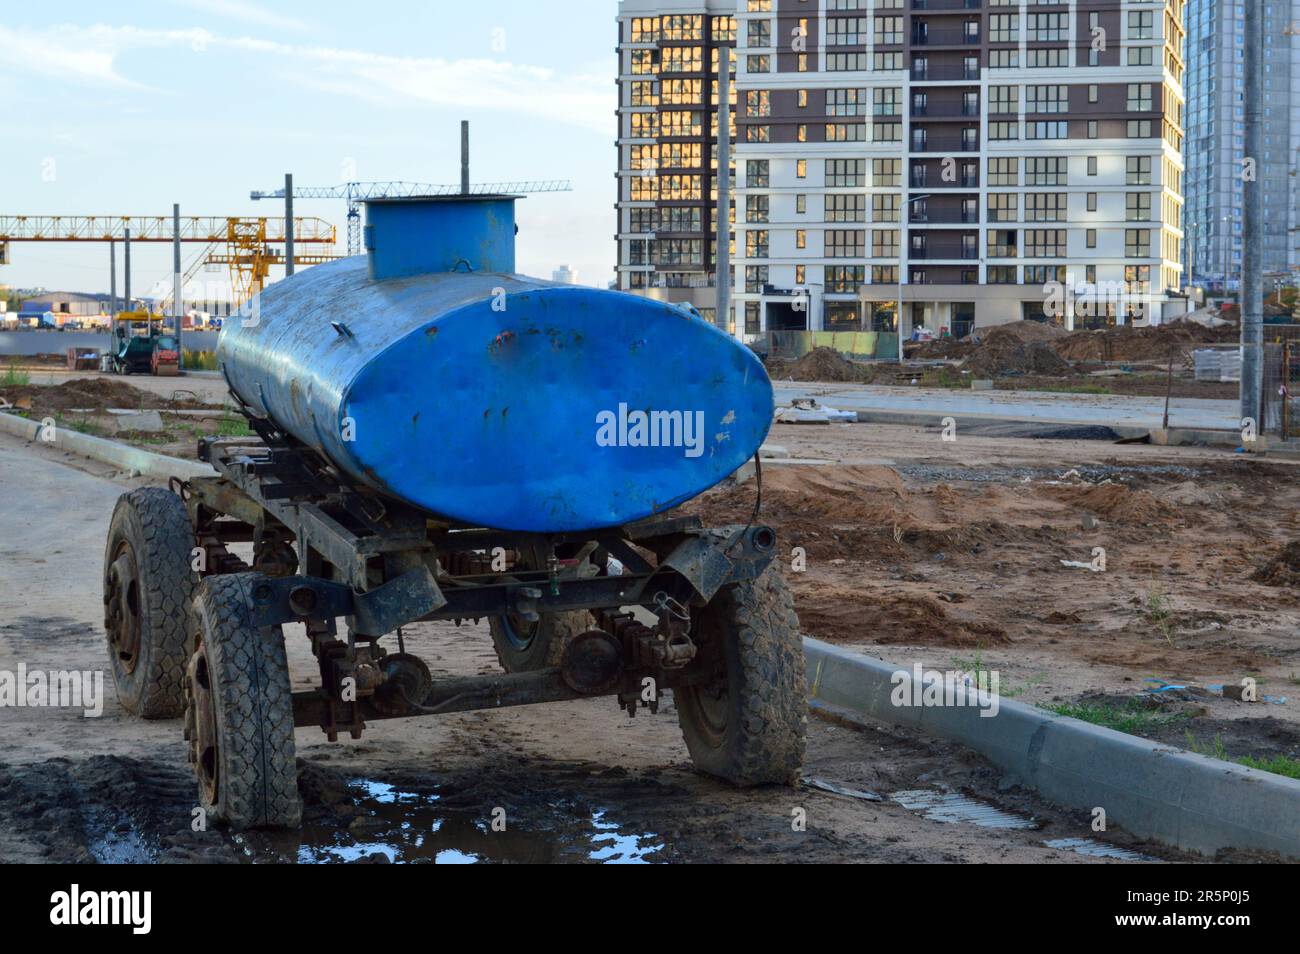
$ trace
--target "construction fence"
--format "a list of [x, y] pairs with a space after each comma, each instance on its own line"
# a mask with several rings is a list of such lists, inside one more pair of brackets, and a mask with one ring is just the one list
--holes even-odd
[[1264, 349], [1262, 359], [1261, 431], [1280, 436], [1284, 441], [1300, 437], [1300, 325], [1274, 326], [1266, 325], [1264, 329]]
[[797, 359], [817, 348], [829, 348], [847, 357], [862, 360], [898, 360], [898, 333], [866, 331], [795, 331], [767, 331], [769, 356], [787, 359]]

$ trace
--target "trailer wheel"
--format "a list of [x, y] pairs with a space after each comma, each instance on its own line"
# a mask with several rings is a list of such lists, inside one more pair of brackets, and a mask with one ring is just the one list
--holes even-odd
[[103, 595], [109, 661], [119, 700], [125, 709], [147, 719], [174, 718], [183, 712], [182, 686], [185, 666], [191, 650], [190, 606], [197, 580], [190, 561], [195, 538], [182, 498], [164, 488], [142, 488], [120, 496], [113, 511], [105, 553]]
[[539, 621], [529, 623], [512, 614], [502, 617], [489, 617], [489, 627], [497, 656], [503, 669], [509, 673], [534, 671], [559, 666], [564, 647], [569, 640], [591, 628], [590, 614], [585, 611], [541, 614]]
[[200, 803], [210, 817], [235, 829], [298, 827], [302, 810], [297, 781], [291, 687], [281, 627], [254, 626], [251, 609], [256, 589], [267, 579], [257, 572], [206, 577], [194, 601], [197, 643], [187, 668], [185, 735], [198, 784]]
[[705, 684], [674, 690], [680, 727], [696, 768], [741, 786], [771, 783], [795, 784], [800, 774], [804, 754], [807, 704], [804, 654], [791, 592], [775, 562], [756, 579], [725, 588], [697, 615], [694, 636], [703, 658], [701, 662], [712, 670], [715, 678]]

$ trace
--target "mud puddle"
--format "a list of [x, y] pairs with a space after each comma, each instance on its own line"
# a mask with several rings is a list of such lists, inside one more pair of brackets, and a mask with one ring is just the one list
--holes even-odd
[[[346, 783], [347, 798], [325, 814], [308, 809], [302, 830], [291, 834], [245, 833], [231, 836], [237, 850], [259, 860], [303, 863], [436, 863], [440, 864], [594, 862], [624, 864], [648, 863], [664, 851], [663, 839], [656, 834], [634, 830], [619, 823], [608, 809], [590, 809], [571, 803], [552, 804], [552, 819], [529, 819], [527, 828], [500, 805], [477, 810], [456, 806], [440, 786], [419, 792], [371, 778], [349, 778]], [[340, 814], [354, 816], [346, 826], [339, 826]]]

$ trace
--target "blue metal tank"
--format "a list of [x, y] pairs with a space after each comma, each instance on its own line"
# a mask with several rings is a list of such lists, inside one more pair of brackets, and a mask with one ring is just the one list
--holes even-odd
[[247, 317], [227, 320], [218, 343], [218, 361], [233, 391], [254, 410], [321, 453], [354, 480], [438, 515], [468, 524], [514, 531], [555, 532], [616, 526], [668, 510], [719, 482], [756, 453], [773, 420], [773, 390], [762, 364], [747, 347], [682, 308], [623, 293], [551, 283], [514, 274], [514, 196], [458, 197], [373, 201], [367, 206], [366, 254], [315, 267], [266, 288]]

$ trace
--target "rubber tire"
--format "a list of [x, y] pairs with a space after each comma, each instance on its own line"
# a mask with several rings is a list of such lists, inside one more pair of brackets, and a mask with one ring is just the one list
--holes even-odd
[[727, 693], [717, 705], [725, 712], [726, 724], [719, 734], [710, 728], [699, 695], [710, 688], [673, 690], [680, 726], [694, 765], [702, 771], [742, 787], [764, 784], [796, 784], [801, 774], [805, 746], [807, 714], [805, 657], [793, 597], [775, 561], [755, 580], [738, 583], [721, 590], [697, 616], [696, 632], [714, 636], [713, 646], [701, 646], [701, 652], [723, 652], [721, 664], [726, 684], [710, 687]]
[[508, 673], [529, 672], [559, 666], [565, 645], [574, 637], [592, 628], [591, 616], [586, 610], [551, 614], [542, 614], [538, 624], [538, 631], [525, 650], [518, 648], [510, 641], [500, 617], [489, 617], [489, 627], [497, 657], [504, 671]]
[[[235, 829], [266, 828], [296, 828], [301, 824], [302, 804], [298, 788], [291, 686], [282, 631], [279, 626], [260, 628], [253, 624], [250, 611], [255, 587], [268, 578], [252, 572], [206, 577], [200, 587], [194, 604], [199, 636], [207, 652], [218, 736], [218, 786], [215, 800], [209, 800], [201, 784], [198, 798], [210, 817]], [[187, 680], [187, 704], [193, 708], [195, 696]], [[186, 726], [193, 726], [194, 713], [186, 711]]]
[[194, 534], [182, 498], [165, 488], [147, 487], [121, 495], [114, 508], [105, 551], [104, 600], [108, 603], [109, 571], [120, 542], [125, 539], [134, 551], [142, 603], [139, 659], [133, 673], [126, 673], [110, 642], [108, 655], [119, 701], [126, 710], [146, 719], [178, 718], [184, 711], [183, 684], [186, 665], [193, 649], [190, 609], [198, 578], [191, 565]]

